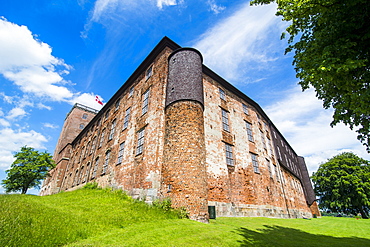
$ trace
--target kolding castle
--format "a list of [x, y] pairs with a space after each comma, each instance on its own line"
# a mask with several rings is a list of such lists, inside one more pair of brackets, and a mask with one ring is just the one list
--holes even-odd
[[133, 197], [150, 203], [158, 199], [171, 198], [173, 208], [185, 207], [191, 219], [203, 222], [209, 222], [209, 208], [218, 216], [256, 216], [290, 218], [312, 217], [319, 214], [315, 196], [303, 157], [298, 156], [258, 104], [204, 65], [201, 53], [193, 48], [182, 48], [165, 36], [129, 78], [105, 105], [100, 111], [79, 104], [75, 105], [67, 115], [53, 157], [57, 165], [50, 173], [51, 177], [45, 180], [39, 195], [47, 195], [79, 188], [89, 182], [97, 182], [100, 186], [118, 188], [123, 190]]

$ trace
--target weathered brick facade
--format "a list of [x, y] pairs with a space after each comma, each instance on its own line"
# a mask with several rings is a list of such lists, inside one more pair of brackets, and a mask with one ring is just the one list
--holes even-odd
[[[202, 64], [201, 53], [191, 48], [181, 48], [165, 36], [132, 75], [98, 113], [78, 105], [73, 108], [67, 117], [53, 157], [58, 166], [50, 172], [52, 176], [45, 181], [40, 194], [45, 195], [76, 189], [91, 181], [96, 181], [99, 185], [123, 189], [132, 196], [150, 203], [154, 200], [170, 197], [174, 207], [185, 207], [193, 220], [208, 222], [208, 206], [215, 206], [217, 216], [260, 216], [289, 218], [294, 217], [311, 217], [319, 214], [312, 187], [303, 158], [297, 155], [258, 104]], [[83, 130], [79, 129], [81, 123], [86, 125]]]

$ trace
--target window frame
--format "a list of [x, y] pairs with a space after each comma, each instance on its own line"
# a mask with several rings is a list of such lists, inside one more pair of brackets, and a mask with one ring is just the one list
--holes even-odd
[[143, 98], [142, 103], [142, 115], [146, 114], [148, 111], [149, 101], [150, 89], [148, 89], [143, 93], [142, 98]]
[[108, 140], [112, 140], [114, 136], [116, 127], [116, 124], [117, 122], [115, 118], [112, 122], [111, 127], [111, 128]]
[[258, 159], [258, 155], [253, 153], [250, 153], [252, 162], [252, 164], [254, 172], [259, 174], [260, 173]]
[[119, 98], [115, 103], [115, 111], [117, 111], [119, 109], [120, 105], [121, 98]]
[[219, 87], [219, 91], [220, 99], [226, 101], [226, 95], [224, 90], [220, 88]]
[[140, 129], [137, 133], [137, 140], [136, 155], [138, 155], [142, 154], [144, 150], [145, 136], [145, 128]]
[[117, 159], [117, 163], [115, 164], [121, 164], [123, 159], [124, 152], [125, 146], [125, 142], [122, 142], [119, 146], [119, 150]]
[[99, 164], [99, 161], [100, 157], [97, 157], [95, 160], [93, 172], [91, 179], [94, 179], [96, 177]]
[[235, 166], [235, 162], [233, 152], [233, 146], [227, 143], [225, 143], [225, 148], [226, 164], [229, 166]]
[[151, 66], [146, 70], [145, 74], [146, 80], [147, 80], [152, 77], [153, 73], [153, 66]]
[[254, 142], [253, 132], [252, 125], [250, 122], [245, 121], [246, 125], [247, 132], [247, 136], [249, 141]]
[[123, 130], [127, 128], [128, 128], [129, 121], [130, 119], [131, 107], [130, 107], [126, 109], [125, 114], [123, 126]]
[[221, 107], [222, 117], [222, 129], [225, 131], [230, 132], [229, 116], [228, 115], [229, 112], [222, 108]]
[[102, 171], [101, 175], [107, 174], [106, 173], [108, 169], [109, 162], [110, 160], [111, 152], [112, 151], [108, 150], [105, 155], [105, 158]]
[[249, 115], [249, 110], [247, 105], [243, 103], [242, 104], [244, 114]]
[[100, 139], [99, 143], [98, 148], [101, 148], [104, 141], [105, 131], [107, 129], [103, 129], [100, 136]]

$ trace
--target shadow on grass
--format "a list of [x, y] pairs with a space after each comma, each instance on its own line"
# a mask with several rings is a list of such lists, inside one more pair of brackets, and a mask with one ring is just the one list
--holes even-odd
[[258, 231], [250, 230], [246, 228], [241, 228], [236, 232], [241, 235], [245, 239], [238, 241], [241, 247], [250, 246], [282, 246], [286, 247], [307, 246], [353, 246], [355, 247], [370, 246], [370, 240], [368, 239], [353, 237], [343, 237], [345, 238], [327, 236], [323, 235], [317, 235], [309, 233], [295, 229], [278, 226], [270, 226], [264, 225], [265, 229], [258, 229]]

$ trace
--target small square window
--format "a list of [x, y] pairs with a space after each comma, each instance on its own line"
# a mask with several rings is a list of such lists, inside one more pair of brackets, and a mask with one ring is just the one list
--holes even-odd
[[131, 87], [129, 91], [129, 97], [132, 97], [133, 96], [134, 88], [135, 87]]
[[79, 127], [79, 129], [82, 129], [86, 126], [84, 124], [80, 124]]
[[88, 115], [89, 114], [84, 113], [82, 117], [82, 119], [87, 119]]

